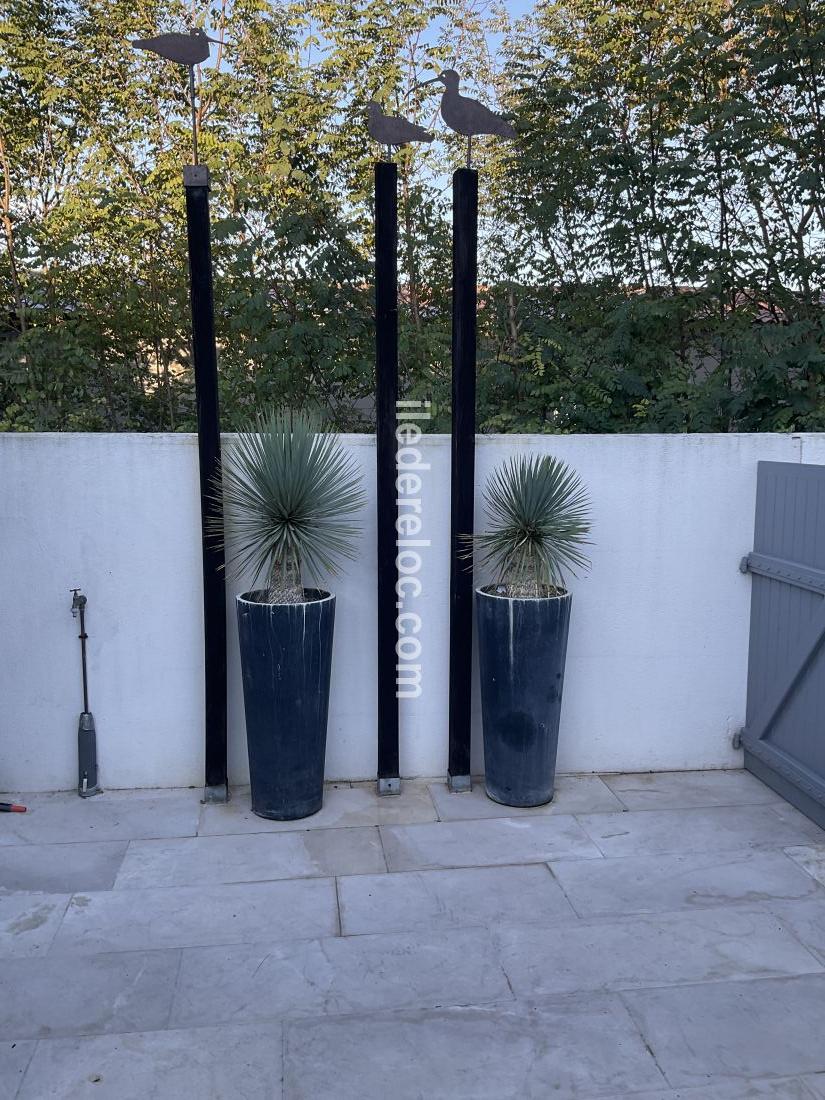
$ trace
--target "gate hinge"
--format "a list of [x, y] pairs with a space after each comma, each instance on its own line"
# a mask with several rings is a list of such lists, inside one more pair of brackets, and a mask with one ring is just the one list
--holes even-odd
[[740, 572], [744, 574], [748, 573], [750, 568], [751, 554], [747, 554], [742, 557], [740, 561], [739, 568]]
[[745, 732], [745, 727], [742, 727], [733, 733], [731, 740], [732, 747], [736, 750], [741, 749], [743, 741], [743, 736]]

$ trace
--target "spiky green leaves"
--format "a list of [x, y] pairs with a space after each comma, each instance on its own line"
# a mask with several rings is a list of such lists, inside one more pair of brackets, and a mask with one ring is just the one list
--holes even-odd
[[271, 588], [274, 578], [293, 578], [299, 586], [302, 566], [314, 578], [337, 572], [341, 558], [354, 558], [354, 541], [360, 529], [346, 521], [366, 503], [359, 471], [333, 436], [319, 434], [317, 424], [307, 413], [284, 410], [272, 410], [258, 415], [249, 427], [238, 435], [223, 456], [221, 481], [226, 521], [226, 551], [233, 573], [264, 577]]
[[552, 589], [564, 587], [565, 574], [587, 566], [589, 561], [582, 551], [590, 529], [588, 495], [577, 474], [561, 461], [546, 455], [514, 457], [494, 470], [485, 488], [484, 497], [490, 519], [489, 530], [476, 536], [474, 541], [481, 551], [481, 562], [495, 569], [500, 583], [511, 589], [512, 594], [540, 596]]

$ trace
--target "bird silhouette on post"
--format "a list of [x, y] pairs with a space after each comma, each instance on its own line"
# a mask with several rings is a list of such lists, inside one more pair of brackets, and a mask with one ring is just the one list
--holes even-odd
[[209, 59], [211, 43], [221, 44], [219, 40], [211, 38], [200, 28], [190, 28], [188, 33], [172, 32], [149, 38], [129, 41], [133, 48], [154, 53], [163, 58], [189, 67], [189, 85], [192, 121], [192, 130], [194, 163], [198, 165], [197, 124], [197, 116], [195, 102], [195, 90], [194, 67]]
[[442, 95], [440, 109], [442, 117], [447, 126], [455, 132], [467, 137], [467, 167], [471, 168], [471, 159], [472, 137], [482, 135], [494, 135], [506, 138], [514, 138], [516, 132], [511, 123], [476, 100], [459, 93], [460, 76], [454, 69], [446, 69], [432, 79], [418, 83], [419, 88], [438, 82], [442, 83], [445, 89]]
[[188, 33], [174, 32], [144, 39], [131, 40], [131, 44], [134, 48], [152, 52], [165, 59], [192, 67], [209, 59], [211, 43], [219, 43], [219, 40], [210, 38], [201, 28], [191, 28]]
[[387, 146], [390, 157], [393, 147], [398, 147], [411, 142], [422, 142], [429, 143], [433, 141], [433, 135], [425, 129], [402, 116], [387, 115], [376, 101], [371, 101], [368, 106], [368, 132], [375, 141]]

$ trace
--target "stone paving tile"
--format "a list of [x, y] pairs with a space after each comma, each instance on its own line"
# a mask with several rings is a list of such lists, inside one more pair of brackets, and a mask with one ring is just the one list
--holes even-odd
[[0, 958], [41, 955], [47, 951], [58, 929], [69, 901], [69, 895], [18, 894], [0, 897]]
[[[303, 822], [271, 823], [250, 814], [246, 792], [227, 806], [199, 806], [200, 790], [113, 792], [85, 802], [73, 794], [23, 796], [32, 812], [12, 818], [0, 845], [0, 959], [0, 995], [0, 1097], [11, 1099], [34, 1050], [20, 1097], [186, 1098], [280, 1097], [281, 1017], [289, 1030], [286, 1100], [359, 1097], [399, 1098], [581, 1100], [825, 1100], [825, 834], [742, 773], [653, 776], [595, 777], [562, 777], [552, 807], [525, 812], [495, 805], [482, 792], [451, 796], [442, 784], [407, 783], [401, 797], [377, 799], [372, 783], [328, 787], [322, 813]], [[670, 1081], [664, 1080], [625, 1007], [629, 1006]], [[337, 875], [344, 938], [339, 938], [333, 875]], [[617, 793], [640, 808], [619, 814]], [[438, 822], [433, 798], [456, 821]]]
[[806, 833], [806, 841], [798, 843], [810, 844], [814, 846], [825, 845], [825, 830], [792, 805], [781, 799], [771, 806], [772, 811], [779, 816], [786, 825], [795, 826]]
[[296, 939], [310, 939], [336, 935], [339, 929], [335, 887], [333, 879], [305, 879], [207, 887], [176, 887], [81, 894], [73, 896], [52, 947], [51, 954], [110, 952]]
[[446, 1004], [481, 1003], [510, 998], [511, 994], [488, 933], [476, 929], [429, 935], [400, 934], [350, 937], [302, 942], [191, 949], [184, 951], [170, 1026], [193, 1026], [289, 1016], [346, 1013], [408, 1007], [434, 1007]]
[[501, 927], [495, 934], [502, 962], [517, 998], [592, 990], [614, 990], [686, 982], [733, 981], [824, 972], [822, 966], [770, 913], [733, 907], [611, 921], [604, 920], [543, 926], [524, 924]]
[[82, 958], [46, 956], [5, 960], [0, 968], [0, 1038], [36, 1038], [159, 1029], [167, 1026], [180, 953], [158, 951], [95, 955]]
[[25, 844], [0, 846], [0, 894], [23, 891], [50, 893], [71, 893], [78, 890], [106, 890], [111, 889], [127, 848], [127, 841], [97, 843]]
[[578, 815], [577, 820], [607, 858], [668, 853], [694, 853], [721, 852], [753, 847], [778, 848], [808, 843], [825, 835], [816, 825], [801, 816], [787, 813], [786, 808], [769, 805], [626, 812], [622, 814]]
[[281, 1100], [282, 1046], [281, 1025], [276, 1023], [214, 1028], [137, 1033], [113, 1036], [41, 1041], [26, 1075], [18, 1100], [83, 1100], [92, 1096], [101, 1100], [244, 1100]]
[[785, 902], [768, 902], [765, 907], [804, 945], [812, 952], [815, 957], [825, 964], [825, 899], [817, 900]]
[[442, 821], [453, 821], [473, 819], [605, 812], [623, 810], [622, 804], [598, 776], [557, 776], [555, 796], [552, 802], [543, 806], [527, 808], [505, 807], [488, 798], [484, 789], [483, 778], [475, 782], [470, 792], [452, 793], [443, 781], [431, 784], [430, 791]]
[[375, 826], [334, 830], [313, 830], [272, 835], [267, 833], [201, 837], [162, 841], [141, 841], [130, 844], [115, 883], [115, 889], [126, 889], [257, 881], [305, 877], [326, 877], [345, 874], [378, 873], [386, 869], [379, 835]]
[[558, 861], [549, 864], [573, 906], [582, 917], [643, 912], [661, 912], [767, 900], [825, 896], [825, 891], [780, 851], [750, 849], [743, 851], [700, 854], [669, 854], [594, 861]]
[[773, 803], [782, 802], [777, 794], [751, 774], [743, 770], [717, 770], [715, 771], [634, 773], [603, 776], [604, 782], [628, 810], [669, 809]]
[[571, 815], [507, 818], [392, 827], [382, 826], [381, 833], [388, 867], [391, 871], [464, 866], [487, 866], [539, 862], [565, 858], [601, 858], [601, 853]]
[[81, 799], [73, 792], [13, 796], [28, 806], [26, 814], [10, 814], [0, 834], [0, 845], [33, 844], [58, 844], [66, 842], [127, 840], [145, 838], [194, 836], [197, 830], [200, 808], [200, 791], [187, 789], [171, 791], [108, 792], [88, 799]]
[[401, 824], [436, 821], [437, 817], [434, 805], [425, 785], [404, 784], [400, 796], [376, 797], [374, 787], [325, 788], [323, 808], [313, 816], [294, 821], [276, 821], [262, 818], [252, 813], [248, 793], [235, 794], [226, 805], [207, 805], [203, 807], [199, 835], [237, 834], [242, 833], [300, 831], [310, 829], [352, 827], [385, 824]]
[[663, 1072], [674, 1087], [705, 1084], [709, 1077], [754, 1077], [813, 1074], [825, 1071], [825, 974], [793, 978], [743, 982], [725, 982], [631, 991], [622, 995]]
[[536, 1005], [512, 1004], [289, 1021], [285, 1026], [285, 1100], [387, 1100], [524, 1100], [585, 1097], [611, 1090], [623, 1095], [663, 1085], [663, 1078], [617, 997], [587, 995], [578, 997], [549, 999]]
[[575, 919], [576, 915], [544, 864], [514, 867], [474, 868], [404, 872], [372, 876], [340, 877], [338, 884], [342, 929], [344, 935], [399, 931], [423, 931], [475, 925], [490, 926], [506, 921]]
[[2, 1039], [0, 1043], [0, 1095], [6, 1100], [10, 1100], [17, 1096], [17, 1091], [30, 1060], [37, 1046], [36, 1040], [16, 1040]]
[[813, 1093], [803, 1080], [798, 1078], [783, 1078], [778, 1080], [772, 1079], [744, 1079], [719, 1083], [709, 1082], [699, 1088], [692, 1088], [628, 1094], [612, 1094], [608, 1096], [600, 1095], [588, 1100], [813, 1100]]
[[817, 846], [813, 845], [787, 847], [785, 853], [809, 875], [821, 884], [825, 886], [825, 844]]

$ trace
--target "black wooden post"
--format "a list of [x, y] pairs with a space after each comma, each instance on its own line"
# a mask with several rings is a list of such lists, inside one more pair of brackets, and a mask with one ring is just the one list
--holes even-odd
[[391, 162], [376, 162], [375, 167], [375, 281], [377, 484], [377, 606], [378, 761], [377, 776], [379, 794], [400, 794], [399, 759], [399, 712], [396, 686], [397, 644], [396, 609], [397, 558], [396, 429], [398, 385], [397, 236], [397, 165]]
[[184, 168], [190, 279], [192, 345], [197, 411], [202, 531], [205, 676], [205, 800], [225, 801], [227, 797], [226, 650], [226, 605], [223, 550], [208, 534], [208, 525], [223, 514], [220, 504], [215, 498], [213, 480], [220, 463], [220, 432], [208, 197], [209, 185], [208, 169], [201, 164]]
[[449, 742], [448, 767], [449, 786], [453, 791], [470, 789], [472, 631], [473, 611], [473, 574], [461, 536], [472, 534], [474, 519], [474, 468], [476, 357], [478, 173], [474, 169], [462, 168], [453, 174], [453, 267], [451, 500]]

